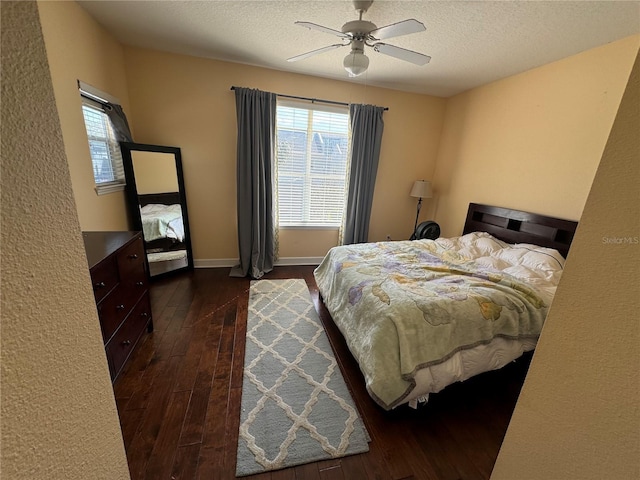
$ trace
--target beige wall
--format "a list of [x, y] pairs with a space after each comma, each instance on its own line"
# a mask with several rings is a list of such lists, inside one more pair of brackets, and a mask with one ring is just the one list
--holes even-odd
[[[388, 106], [369, 234], [371, 241], [408, 238], [412, 229], [416, 201], [407, 194], [415, 179], [433, 179], [436, 197], [425, 201], [420, 220], [434, 218], [441, 224], [443, 236], [459, 235], [469, 201], [517, 208], [572, 219], [579, 218], [626, 80], [640, 36], [628, 38], [447, 99], [443, 99], [205, 59], [121, 46], [74, 2], [41, 2], [39, 6], [81, 227], [86, 230], [116, 230], [129, 228], [124, 193], [96, 196], [76, 83], [77, 78], [122, 99], [137, 142], [179, 146], [182, 150], [195, 260], [237, 259], [235, 163], [236, 135], [234, 94], [228, 88], [237, 85], [296, 95]], [[280, 257], [310, 258], [323, 256], [338, 240], [337, 230], [287, 230], [280, 231]]]
[[[413, 228], [415, 201], [408, 195], [414, 179], [430, 179], [433, 174], [445, 103], [444, 99], [360, 85], [205, 59], [126, 47], [125, 58], [131, 110], [130, 118], [139, 142], [175, 146], [182, 148], [184, 172], [194, 253], [195, 259], [237, 259], [236, 206], [236, 145], [235, 98], [229, 87], [235, 85], [261, 89], [281, 93], [350, 102], [369, 103], [390, 107], [384, 115], [385, 127], [373, 205], [369, 240], [383, 240], [388, 233], [395, 239], [408, 238]], [[280, 257], [323, 256], [329, 248], [337, 243], [337, 231], [315, 230], [282, 230], [280, 234]]]
[[453, 236], [461, 233], [469, 202], [483, 203], [519, 209], [575, 220], [579, 219], [640, 42], [640, 36], [633, 36], [449, 98], [435, 176], [436, 198], [431, 201], [437, 205], [436, 221], [440, 222], [443, 236]]
[[2, 270], [1, 405], [2, 478], [10, 480], [128, 479], [129, 473], [82, 241], [42, 34], [35, 2], [1, 2], [2, 120], [2, 187], [1, 260]]
[[640, 60], [637, 60], [598, 168], [566, 266], [563, 278], [559, 286], [492, 475], [491, 480], [525, 480], [560, 479], [567, 480], [640, 479], [640, 370], [638, 314], [640, 310], [640, 189]]
[[80, 223], [82, 230], [127, 230], [129, 226], [124, 191], [98, 196], [94, 189], [95, 185], [86, 132], [83, 119], [77, 81], [80, 80], [119, 99], [127, 114], [129, 102], [124, 66], [123, 47], [85, 12], [77, 3], [69, 1], [58, 2], [43, 1], [38, 4], [54, 90]]
[[178, 185], [175, 155], [171, 154], [159, 152], [132, 151], [131, 154], [134, 172], [137, 193], [140, 194], [178, 192], [179, 188]]

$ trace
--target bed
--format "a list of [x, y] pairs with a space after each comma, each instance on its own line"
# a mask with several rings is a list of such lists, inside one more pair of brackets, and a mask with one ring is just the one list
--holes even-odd
[[144, 238], [147, 245], [147, 250], [154, 250], [158, 252], [179, 248], [183, 248], [182, 243], [184, 240], [184, 227], [182, 215], [182, 209], [178, 192], [163, 193], [140, 195], [138, 196]]
[[462, 236], [448, 239], [384, 242], [339, 246], [330, 250], [314, 273], [323, 300], [362, 371], [369, 394], [383, 409], [391, 409], [403, 404], [414, 406], [451, 384], [489, 370], [500, 368], [535, 347], [564, 265], [564, 261], [577, 226], [575, 222], [515, 210], [470, 203]]

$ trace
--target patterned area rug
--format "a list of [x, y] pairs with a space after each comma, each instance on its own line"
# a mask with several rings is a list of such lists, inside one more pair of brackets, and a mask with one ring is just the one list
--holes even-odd
[[241, 412], [238, 446], [236, 476], [243, 476], [331, 458], [335, 458], [368, 451], [369, 437], [347, 388], [311, 299], [306, 283], [303, 279], [252, 281], [250, 289]]

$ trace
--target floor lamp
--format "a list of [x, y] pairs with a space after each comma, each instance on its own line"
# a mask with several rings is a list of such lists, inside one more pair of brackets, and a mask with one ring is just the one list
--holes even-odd
[[423, 198], [432, 198], [432, 189], [430, 181], [419, 180], [421, 181], [415, 181], [411, 190], [410, 196], [418, 198], [416, 215], [414, 229], [411, 239], [413, 241], [416, 237], [416, 231]]

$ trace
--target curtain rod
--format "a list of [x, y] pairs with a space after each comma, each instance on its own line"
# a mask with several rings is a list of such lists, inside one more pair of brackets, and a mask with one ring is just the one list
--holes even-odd
[[[313, 103], [317, 102], [336, 105], [349, 106], [349, 103], [335, 101], [313, 98], [280, 94], [276, 93], [276, 96], [286, 98], [302, 100], [310, 101]], [[231, 86], [230, 90], [234, 90], [238, 87], [234, 86]], [[383, 110], [388, 112], [389, 108], [388, 107], [384, 107]]]
[[88, 84], [77, 79], [77, 86], [80, 91], [81, 95], [104, 105], [111, 104], [119, 104], [121, 103], [119, 99]]

